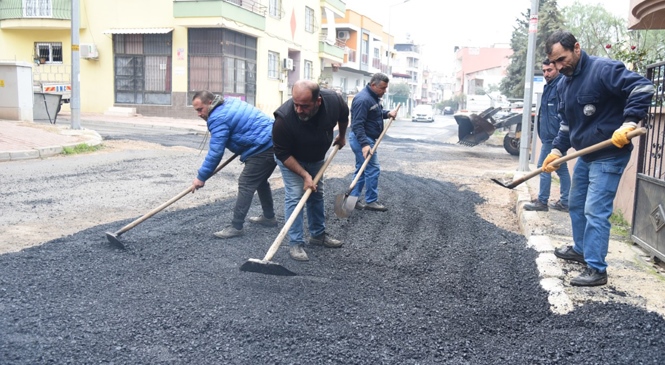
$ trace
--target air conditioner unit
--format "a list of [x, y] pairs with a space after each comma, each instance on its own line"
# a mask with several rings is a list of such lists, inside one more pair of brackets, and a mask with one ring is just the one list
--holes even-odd
[[337, 38], [347, 40], [350, 38], [350, 34], [349, 31], [338, 31], [337, 34]]
[[283, 68], [287, 70], [292, 71], [294, 68], [294, 64], [293, 59], [287, 58], [286, 57], [283, 61]]
[[95, 44], [80, 44], [79, 50], [80, 52], [80, 58], [85, 59], [98, 59], [99, 55], [98, 56], [98, 51]]

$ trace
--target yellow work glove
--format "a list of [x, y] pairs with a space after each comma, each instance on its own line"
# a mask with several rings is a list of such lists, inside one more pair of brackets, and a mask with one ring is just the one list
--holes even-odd
[[630, 143], [630, 139], [627, 136], [628, 133], [636, 129], [637, 125], [633, 122], [625, 122], [616, 130], [614, 132], [611, 139], [613, 144], [618, 148], [621, 148]]
[[553, 148], [549, 154], [548, 154], [543, 162], [541, 169], [542, 171], [547, 173], [551, 173], [559, 169], [560, 166], [549, 166], [551, 162], [563, 156], [562, 155], [561, 153], [558, 149], [554, 148]]

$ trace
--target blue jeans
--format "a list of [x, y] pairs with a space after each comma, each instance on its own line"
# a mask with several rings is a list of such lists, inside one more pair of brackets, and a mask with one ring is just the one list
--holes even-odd
[[625, 155], [607, 158], [588, 163], [579, 158], [575, 166], [570, 194], [569, 209], [572, 225], [575, 252], [583, 253], [588, 266], [601, 272], [605, 271], [607, 267], [605, 259], [608, 249], [610, 230], [611, 226], [609, 219], [613, 211], [613, 203], [622, 174], [630, 158], [630, 153]]
[[[378, 181], [380, 173], [380, 165], [378, 159], [378, 154], [374, 153], [370, 159], [363, 173], [352, 190], [350, 195], [359, 197], [364, 186], [365, 188], [365, 202], [370, 203], [378, 200]], [[356, 163], [355, 167], [354, 180], [365, 160], [362, 153], [362, 147], [355, 134], [351, 131], [348, 140], [351, 148], [354, 153]], [[370, 146], [372, 149], [376, 141], [368, 137], [370, 141]]]
[[[324, 193], [324, 185], [322, 177], [317, 184], [317, 191], [311, 193], [306, 203], [308, 227], [311, 236], [317, 236], [325, 232]], [[285, 219], [288, 220], [304, 194], [303, 186], [304, 182], [303, 178], [290, 170], [280, 161], [276, 159], [277, 164], [281, 171], [285, 188]], [[292, 225], [288, 231], [289, 243], [290, 246], [305, 243], [304, 234], [303, 209], [298, 214]], [[324, 160], [312, 163], [297, 161], [313, 178], [324, 164]]]
[[[563, 206], [568, 206], [569, 196], [571, 181], [570, 175], [567, 164], [563, 163], [556, 172], [560, 180], [560, 201]], [[540, 183], [538, 199], [542, 204], [547, 204], [550, 196], [551, 184], [551, 173], [542, 172], [539, 176]], [[552, 149], [552, 143], [542, 142], [542, 145], [537, 167], [541, 168], [545, 159]]]
[[274, 159], [274, 152], [273, 148], [269, 148], [268, 150], [250, 157], [245, 160], [243, 170], [240, 175], [238, 182], [238, 193], [232, 221], [232, 226], [237, 229], [242, 229], [247, 214], [254, 196], [254, 192], [257, 192], [262, 208], [264, 217], [269, 218], [274, 218], [273, 200], [270, 185], [268, 180], [276, 167]]

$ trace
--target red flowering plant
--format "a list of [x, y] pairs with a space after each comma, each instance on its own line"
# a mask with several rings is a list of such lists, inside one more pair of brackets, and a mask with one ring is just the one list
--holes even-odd
[[645, 66], [649, 63], [646, 59], [648, 55], [647, 47], [639, 47], [635, 44], [631, 44], [622, 41], [612, 44], [609, 43], [604, 46], [608, 57], [621, 61], [625, 64], [628, 69], [636, 72], [642, 74], [646, 72]]

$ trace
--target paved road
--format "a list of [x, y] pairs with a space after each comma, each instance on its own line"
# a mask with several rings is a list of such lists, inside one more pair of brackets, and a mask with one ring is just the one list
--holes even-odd
[[397, 119], [387, 132], [388, 136], [394, 138], [405, 138], [423, 141], [429, 141], [445, 143], [457, 143], [458, 139], [457, 134], [457, 125], [452, 115], [436, 115], [433, 123], [412, 122], [410, 119]]

